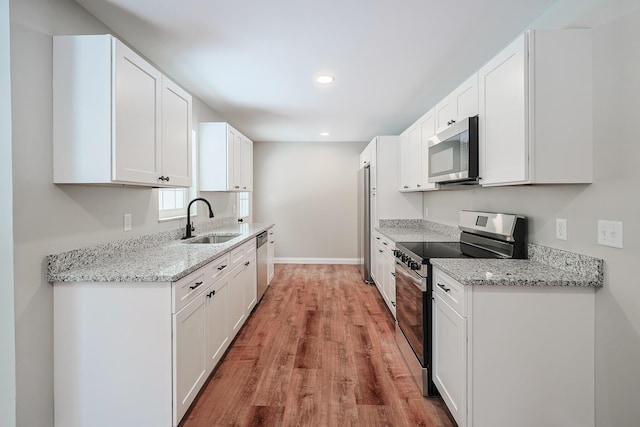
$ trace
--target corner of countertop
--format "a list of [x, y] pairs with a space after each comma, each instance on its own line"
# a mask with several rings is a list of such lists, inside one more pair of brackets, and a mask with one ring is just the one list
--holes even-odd
[[535, 244], [530, 242], [528, 245], [528, 258], [532, 261], [538, 262], [555, 268], [586, 277], [592, 280], [596, 283], [595, 287], [600, 287], [604, 286], [604, 260], [602, 259]]

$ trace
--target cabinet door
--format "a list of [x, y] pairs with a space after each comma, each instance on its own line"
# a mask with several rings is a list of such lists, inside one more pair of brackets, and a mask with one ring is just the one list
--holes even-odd
[[172, 186], [188, 187], [192, 185], [191, 173], [192, 116], [192, 97], [181, 88], [167, 78], [163, 78], [162, 83], [162, 145], [161, 149], [162, 159], [161, 171], [166, 183]]
[[467, 338], [466, 319], [456, 312], [437, 295], [434, 295], [433, 304], [433, 338], [434, 342], [433, 361], [433, 379], [445, 402], [452, 415], [460, 427], [466, 426], [467, 398]]
[[114, 181], [122, 181], [151, 184], [162, 183], [159, 179], [161, 175], [160, 132], [161, 84], [162, 76], [159, 71], [118, 40], [114, 40], [115, 61], [114, 86], [115, 101], [114, 106], [114, 139], [112, 156], [114, 160], [112, 173]]
[[243, 280], [242, 278], [243, 288], [243, 305], [245, 309], [245, 314], [247, 318], [257, 303], [257, 267], [256, 258], [255, 255], [245, 260], [244, 265]]
[[241, 138], [241, 148], [240, 152], [241, 160], [240, 178], [241, 184], [241, 190], [246, 191], [253, 191], [253, 145], [252, 141], [245, 137]]
[[198, 393], [206, 378], [208, 360], [205, 345], [206, 340], [205, 335], [207, 317], [206, 312], [205, 291], [175, 315], [173, 324], [174, 332], [173, 340], [174, 358], [174, 383], [173, 387], [174, 403], [174, 426], [178, 423]]
[[479, 70], [480, 120], [479, 146], [481, 185], [496, 185], [528, 181], [528, 141], [526, 133], [526, 117], [528, 113], [526, 105], [526, 42], [524, 34], [483, 67]]
[[399, 137], [398, 147], [399, 171], [399, 191], [410, 191], [410, 183], [411, 179], [410, 170], [411, 156], [408, 132], [403, 132]]
[[436, 184], [428, 182], [429, 170], [428, 147], [428, 141], [435, 133], [435, 110], [432, 110], [423, 116], [420, 123], [421, 151], [420, 155], [422, 168], [420, 186], [422, 190], [431, 190], [436, 189]]
[[479, 110], [478, 101], [478, 74], [476, 73], [459, 86], [443, 100], [436, 105], [435, 110], [435, 122], [436, 126], [435, 131], [437, 133], [442, 131], [455, 122], [468, 117], [477, 115]]
[[208, 373], [214, 368], [224, 353], [230, 341], [229, 335], [230, 331], [229, 326], [229, 279], [228, 276], [218, 281], [211, 289], [205, 292], [206, 300], [206, 335], [207, 361]]
[[385, 261], [384, 262], [385, 266], [384, 271], [384, 279], [385, 293], [388, 300], [390, 310], [395, 318], [396, 312], [395, 308], [396, 304], [395, 289], [395, 258], [392, 254], [392, 252], [386, 252], [384, 257]]
[[275, 232], [272, 227], [268, 233], [269, 238], [267, 252], [267, 273], [268, 279], [267, 278], [268, 285], [274, 277], [275, 251]]
[[229, 174], [232, 178], [230, 188], [237, 191], [241, 190], [241, 186], [242, 178], [241, 174], [242, 162], [242, 148], [243, 140], [242, 135], [238, 132], [234, 130], [233, 143], [233, 148], [230, 152], [231, 154], [231, 158], [229, 162], [230, 173]]
[[422, 156], [421, 133], [421, 128], [419, 124], [417, 124], [411, 128], [410, 128], [408, 136], [409, 140], [409, 153], [410, 158], [409, 161], [410, 181], [409, 185], [411, 189], [420, 190], [422, 179]]
[[231, 329], [230, 338], [232, 339], [238, 332], [242, 326], [245, 320], [245, 311], [243, 293], [243, 283], [245, 266], [241, 264], [234, 268], [231, 272], [229, 278], [229, 324]]

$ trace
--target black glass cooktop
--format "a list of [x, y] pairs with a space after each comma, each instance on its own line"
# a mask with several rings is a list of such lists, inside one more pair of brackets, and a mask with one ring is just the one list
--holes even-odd
[[403, 252], [409, 251], [418, 258], [422, 258], [422, 264], [426, 263], [429, 258], [500, 258], [500, 256], [494, 253], [465, 243], [457, 242], [401, 242], [396, 244], [397, 249]]

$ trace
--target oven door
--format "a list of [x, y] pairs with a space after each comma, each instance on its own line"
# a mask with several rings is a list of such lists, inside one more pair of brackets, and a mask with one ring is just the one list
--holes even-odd
[[402, 263], [396, 262], [395, 268], [396, 278], [396, 313], [398, 326], [407, 340], [420, 364], [423, 368], [427, 368], [425, 346], [426, 337], [425, 332], [427, 288], [427, 279], [420, 276], [414, 271], [411, 270]]

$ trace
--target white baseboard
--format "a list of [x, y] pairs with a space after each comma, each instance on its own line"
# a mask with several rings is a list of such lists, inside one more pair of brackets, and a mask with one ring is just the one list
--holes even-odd
[[291, 258], [275, 258], [274, 261], [277, 264], [339, 264], [358, 265], [358, 258], [316, 258], [294, 257]]

